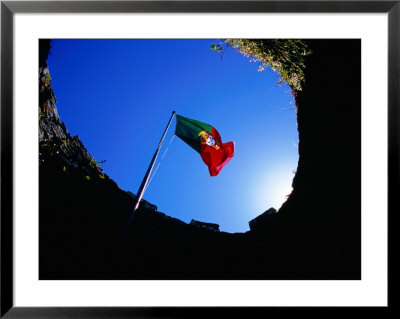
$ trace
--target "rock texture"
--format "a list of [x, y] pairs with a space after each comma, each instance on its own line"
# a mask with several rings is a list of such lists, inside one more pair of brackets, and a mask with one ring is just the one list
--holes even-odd
[[297, 95], [299, 142], [299, 164], [293, 183], [293, 192], [277, 213], [263, 214], [249, 232], [232, 234], [185, 223], [158, 211], [156, 206], [144, 201], [134, 217], [127, 236], [121, 236], [133, 206], [134, 194], [124, 191], [102, 171], [78, 138], [70, 135], [58, 115], [46, 59], [50, 48], [49, 41], [41, 40], [40, 46], [39, 75], [39, 154], [39, 279], [360, 279], [361, 273], [361, 42], [357, 40], [313, 40], [308, 42], [314, 52], [307, 62], [305, 88]]
[[269, 217], [276, 214], [277, 212], [275, 208], [272, 207], [260, 215], [250, 221], [249, 222], [249, 226], [251, 231], [256, 231], [258, 227], [262, 229], [265, 224], [268, 223]]

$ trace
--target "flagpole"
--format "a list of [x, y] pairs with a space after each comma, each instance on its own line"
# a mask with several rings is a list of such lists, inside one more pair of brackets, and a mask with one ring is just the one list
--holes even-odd
[[136, 197], [133, 211], [129, 218], [128, 222], [128, 226], [130, 224], [132, 220], [134, 215], [138, 208], [141, 200], [142, 198], [152, 170], [154, 166], [156, 160], [160, 149], [166, 134], [172, 121], [172, 120], [176, 113], [177, 112], [173, 111], [168, 123], [162, 136], [161, 139], [150, 164], [144, 177], [136, 195]]

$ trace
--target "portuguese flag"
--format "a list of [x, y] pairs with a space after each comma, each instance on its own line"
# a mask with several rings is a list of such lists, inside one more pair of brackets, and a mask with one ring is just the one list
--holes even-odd
[[230, 160], [234, 155], [234, 142], [222, 143], [221, 137], [216, 129], [210, 125], [196, 120], [190, 119], [179, 115], [175, 115], [177, 120], [176, 125], [175, 134], [195, 150], [200, 153], [201, 158], [208, 167], [210, 176], [217, 176], [221, 170]]

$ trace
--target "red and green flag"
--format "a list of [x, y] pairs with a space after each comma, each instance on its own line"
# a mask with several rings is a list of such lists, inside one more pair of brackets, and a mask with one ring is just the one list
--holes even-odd
[[176, 115], [177, 122], [176, 123], [175, 135], [179, 137], [186, 143], [199, 153], [203, 161], [208, 167], [210, 176], [217, 176], [221, 170], [230, 160], [234, 155], [234, 142], [222, 143], [221, 137], [216, 129], [210, 125], [196, 120], [191, 119], [178, 115]]

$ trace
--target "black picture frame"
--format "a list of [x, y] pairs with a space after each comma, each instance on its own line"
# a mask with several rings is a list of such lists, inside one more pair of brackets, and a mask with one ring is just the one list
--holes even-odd
[[[388, 13], [388, 98], [389, 116], [388, 120], [389, 138], [388, 142], [389, 150], [388, 195], [389, 215], [399, 211], [397, 196], [399, 188], [399, 146], [400, 142], [398, 125], [400, 98], [400, 1], [282, 1], [275, 1], [1, 1], [1, 282], [1, 317], [12, 318], [101, 318], [116, 317], [120, 318], [145, 317], [205, 317], [209, 315], [225, 315], [231, 311], [243, 317], [251, 317], [252, 312], [270, 312], [271, 308], [219, 308], [153, 307], [155, 308], [135, 307], [34, 307], [14, 307], [13, 296], [13, 161], [13, 17], [15, 13], [81, 13], [158, 12], [162, 13], [217, 12], [241, 12], [254, 13], [258, 12], [281, 13], [301, 12], [306, 13]], [[304, 312], [306, 308], [283, 308], [283, 312]], [[392, 302], [389, 294], [388, 307], [380, 310], [390, 309]], [[345, 311], [354, 311], [348, 307]]]

